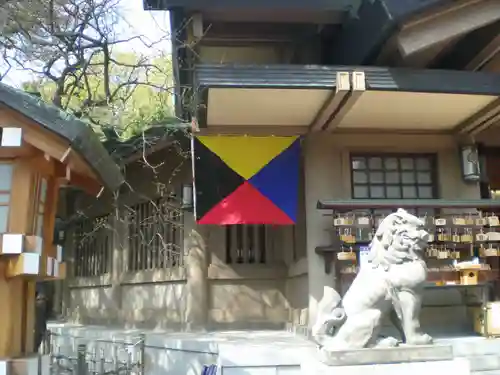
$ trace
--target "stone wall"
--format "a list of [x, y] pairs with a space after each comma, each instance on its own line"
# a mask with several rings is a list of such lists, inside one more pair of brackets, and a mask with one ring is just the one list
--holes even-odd
[[[310, 135], [306, 140], [305, 149], [305, 206], [307, 226], [307, 248], [309, 283], [309, 317], [315, 316], [317, 304], [322, 297], [324, 284], [334, 288], [336, 275], [323, 273], [324, 260], [315, 253], [315, 247], [332, 244], [329, 232], [324, 230], [332, 225], [332, 218], [316, 208], [318, 199], [351, 199], [351, 188], [350, 153], [432, 153], [437, 155], [438, 187], [440, 199], [479, 199], [480, 195], [478, 184], [467, 184], [462, 181], [458, 153], [458, 145], [454, 136], [439, 134], [428, 135], [390, 134], [328, 134], [320, 133]], [[422, 313], [422, 322], [425, 327], [434, 326], [449, 332], [467, 328], [468, 323], [465, 317], [465, 307], [455, 307], [425, 309]], [[443, 291], [428, 292], [425, 300], [431, 303], [437, 299], [443, 304], [450, 305], [460, 304], [460, 297], [456, 292]], [[309, 319], [310, 325], [315, 319]]]
[[[274, 229], [269, 241], [269, 257], [264, 264], [227, 264], [226, 259], [225, 228], [214, 226], [197, 226], [191, 213], [185, 212], [183, 219], [183, 245], [184, 257], [190, 257], [183, 267], [174, 272], [167, 270], [130, 273], [117, 272], [98, 278], [69, 278], [66, 284], [66, 310], [73, 320], [83, 322], [104, 322], [137, 327], [159, 327], [177, 329], [202, 327], [232, 329], [241, 328], [281, 328], [287, 323], [302, 325], [313, 320], [317, 302], [321, 299], [324, 285], [334, 285], [336, 275], [324, 273], [324, 260], [315, 253], [315, 246], [330, 244], [331, 240], [327, 229], [332, 219], [316, 209], [317, 199], [350, 198], [351, 191], [350, 180], [349, 152], [437, 153], [439, 196], [448, 199], [468, 199], [479, 198], [479, 187], [462, 183], [456, 141], [452, 136], [442, 135], [371, 134], [367, 135], [339, 134], [312, 134], [306, 138], [304, 146], [304, 174], [303, 199], [297, 226]], [[162, 190], [161, 183], [167, 186], [179, 186], [184, 181], [190, 181], [190, 163], [181, 167], [172, 180], [172, 172], [180, 164], [175, 156], [162, 151], [149, 160], [149, 167], [140, 162], [130, 166], [126, 174], [133, 188], [119, 196], [123, 206], [132, 205], [135, 201], [160, 194]], [[423, 309], [422, 318], [424, 326], [438, 326], [447, 331], [466, 329], [468, 325], [464, 308], [455, 306], [461, 304], [461, 296], [453, 292], [433, 291], [426, 294], [426, 301], [430, 304], [439, 301], [448, 307]], [[89, 215], [97, 215], [115, 208], [112, 197], [107, 196], [97, 202], [82, 198], [78, 200], [76, 209], [84, 210]], [[121, 269], [126, 257], [125, 234], [117, 230], [113, 255], [113, 270]], [[153, 175], [151, 166], [157, 167]]]
[[[156, 199], [166, 194], [171, 190], [178, 194], [182, 184], [189, 176], [189, 162], [172, 150], [166, 150], [138, 160], [126, 167], [127, 183], [119, 194], [113, 196], [109, 194], [96, 201], [92, 197], [80, 195], [75, 198], [73, 210], [83, 217], [93, 217], [110, 214], [111, 220], [112, 243], [110, 252], [111, 262], [111, 270], [107, 274], [91, 277], [77, 277], [71, 273], [65, 282], [64, 293], [64, 313], [72, 321], [83, 323], [117, 325], [136, 327], [177, 328], [183, 325], [186, 320], [187, 271], [185, 267], [177, 267], [170, 269], [158, 269], [129, 272], [127, 268], [127, 259], [129, 251], [127, 213], [135, 204]], [[70, 258], [75, 258], [75, 245], [74, 230], [68, 232], [66, 250]], [[74, 266], [69, 269], [74, 270]]]
[[[300, 254], [305, 255], [305, 246], [299, 249], [293, 238], [299, 236], [304, 245], [304, 224], [300, 232], [292, 228], [273, 228], [268, 240], [268, 252], [265, 264], [227, 264], [225, 257], [226, 251], [225, 228], [214, 226], [196, 226], [191, 212], [184, 212], [182, 221], [184, 261], [183, 266], [171, 269], [128, 272], [126, 268], [128, 254], [126, 220], [121, 220], [125, 212], [137, 202], [158, 197], [166, 187], [180, 187], [181, 183], [190, 181], [191, 165], [183, 162], [173, 153], [162, 151], [147, 159], [147, 164], [142, 160], [127, 167], [127, 181], [130, 186], [117, 197], [105, 196], [98, 201], [82, 196], [78, 197], [74, 210], [93, 217], [116, 211], [113, 226], [112, 270], [110, 274], [94, 277], [79, 277], [71, 276], [65, 281], [64, 294], [65, 313], [72, 322], [123, 326], [133, 328], [158, 328], [175, 330], [209, 328], [233, 329], [242, 328], [283, 328], [289, 320], [292, 309], [304, 309], [307, 304], [307, 267], [303, 258], [298, 269], [295, 258]], [[74, 244], [72, 233], [68, 232], [67, 252], [71, 254]]]

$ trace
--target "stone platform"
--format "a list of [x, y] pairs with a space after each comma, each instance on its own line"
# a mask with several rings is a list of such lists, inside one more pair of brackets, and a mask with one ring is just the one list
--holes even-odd
[[[193, 333], [177, 333], [161, 331], [145, 331], [137, 329], [118, 329], [100, 326], [79, 325], [68, 323], [55, 323], [49, 323], [49, 328], [56, 334], [53, 339], [57, 350], [62, 354], [75, 355], [79, 343], [88, 343], [90, 348], [103, 349], [111, 356], [113, 344], [124, 341], [135, 343], [139, 334], [144, 333], [146, 337], [146, 375], [200, 375], [204, 365], [219, 365], [217, 375], [301, 375], [301, 365], [312, 358], [316, 353], [316, 345], [300, 334], [281, 331], [236, 331]], [[488, 339], [472, 335], [449, 336], [435, 334], [436, 347], [452, 347], [453, 358], [466, 358], [470, 363], [472, 375], [500, 375], [500, 339]]]
[[423, 361], [396, 363], [361, 365], [329, 366], [313, 359], [306, 360], [301, 365], [301, 375], [397, 375], [405, 374], [406, 375], [441, 375], [445, 374], [462, 375], [470, 375], [471, 373], [469, 361], [463, 357], [454, 359], [441, 361]]
[[317, 353], [317, 359], [321, 362], [329, 366], [375, 365], [399, 363], [441, 361], [440, 362], [454, 360], [453, 349], [451, 345], [429, 345], [427, 346], [401, 346], [393, 348], [367, 349], [339, 351], [324, 353]]

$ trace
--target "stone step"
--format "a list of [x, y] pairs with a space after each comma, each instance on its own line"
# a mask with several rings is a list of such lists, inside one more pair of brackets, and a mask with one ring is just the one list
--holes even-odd
[[466, 339], [462, 340], [450, 340], [448, 343], [452, 345], [454, 355], [458, 357], [470, 357], [486, 355], [492, 355], [500, 353], [500, 340], [492, 339], [481, 339], [469, 340]]
[[302, 375], [300, 366], [262, 366], [252, 367], [245, 366], [241, 367], [224, 367], [220, 368], [218, 375]]
[[475, 372], [492, 371], [496, 371], [500, 372], [500, 354], [490, 355], [472, 356], [462, 357], [468, 359], [470, 363], [471, 370]]
[[338, 375], [399, 375], [403, 374], [412, 375], [424, 374], [431, 375], [442, 375], [446, 374], [461, 375], [470, 375], [471, 373], [468, 361], [464, 358], [455, 358], [457, 359], [442, 361], [427, 361], [370, 365], [339, 366], [333, 367], [323, 364], [317, 361], [304, 361], [301, 367], [302, 375], [329, 375], [333, 374]]

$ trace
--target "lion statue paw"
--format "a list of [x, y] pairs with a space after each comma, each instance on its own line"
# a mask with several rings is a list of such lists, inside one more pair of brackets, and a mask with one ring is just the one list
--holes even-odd
[[407, 337], [406, 340], [406, 344], [411, 345], [429, 345], [433, 343], [433, 338], [429, 335], [425, 333], [422, 333], [418, 334], [413, 335], [415, 336]]
[[400, 340], [397, 339], [393, 337], [382, 337], [378, 339], [377, 339], [376, 343], [373, 346], [373, 348], [389, 348], [396, 347], [400, 344]]

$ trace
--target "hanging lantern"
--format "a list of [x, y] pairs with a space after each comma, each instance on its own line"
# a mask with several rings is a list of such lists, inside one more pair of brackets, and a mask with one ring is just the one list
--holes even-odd
[[183, 184], [182, 186], [181, 197], [182, 209], [186, 210], [187, 211], [191, 210], [193, 207], [193, 185], [191, 184]]
[[461, 163], [462, 177], [465, 182], [479, 182], [481, 175], [478, 151], [476, 146], [471, 144], [472, 145], [462, 145], [460, 148], [460, 159]]

